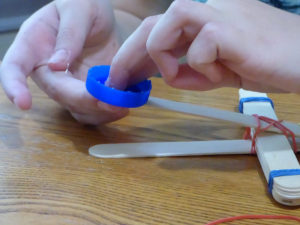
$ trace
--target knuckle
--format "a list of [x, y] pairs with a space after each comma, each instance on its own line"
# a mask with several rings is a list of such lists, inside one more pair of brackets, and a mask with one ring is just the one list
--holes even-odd
[[193, 49], [191, 50], [189, 50], [186, 56], [186, 61], [189, 66], [195, 70], [197, 71], [207, 62], [203, 62], [203, 60], [201, 56], [197, 50]]
[[158, 53], [158, 50], [156, 46], [155, 42], [150, 39], [149, 38], [146, 42], [146, 48], [149, 55], [153, 57], [156, 53], [157, 51]]
[[61, 100], [59, 92], [57, 87], [53, 85], [49, 84], [46, 84], [44, 88], [45, 90], [45, 91], [50, 98], [59, 103], [60, 103], [60, 99]]
[[219, 28], [217, 24], [213, 22], [212, 22], [205, 24], [201, 31], [203, 37], [208, 40], [216, 40], [216, 39], [219, 34], [220, 29]]
[[157, 16], [150, 16], [148, 17], [147, 17], [142, 21], [141, 26], [142, 31], [149, 33], [152, 29], [155, 24], [156, 24], [157, 20]]
[[18, 34], [19, 35], [21, 34], [23, 38], [26, 38], [31, 37], [36, 30], [36, 26], [37, 28], [38, 26], [41, 21], [42, 20], [35, 20], [30, 17], [29, 18], [22, 22], [22, 24], [20, 26]]
[[189, 13], [187, 5], [190, 2], [188, 1], [174, 1], [170, 6], [168, 10], [167, 9], [167, 14], [172, 15], [181, 20], [183, 20], [188, 17], [187, 16]]
[[[207, 43], [216, 43], [218, 38], [221, 36], [219, 26], [215, 23], [208, 23], [203, 26], [203, 27], [199, 35], [194, 41], [204, 40]], [[204, 60], [203, 56], [199, 50], [192, 46], [191, 46], [187, 53], [186, 57], [188, 65], [189, 65], [194, 69], [199, 69], [203, 64], [207, 63], [207, 54]]]
[[190, 49], [187, 54], [186, 57], [186, 61], [189, 66], [195, 70], [197, 70], [198, 72], [198, 70], [201, 66], [202, 64], [203, 66], [203, 61], [202, 61], [198, 51], [197, 51], [194, 49]]
[[187, 59], [187, 63], [190, 67], [194, 69], [198, 68], [201, 64], [201, 63], [194, 54], [189, 52], [186, 57]]
[[155, 15], [157, 16], [152, 16], [148, 17], [142, 22], [141, 27], [141, 31], [145, 37], [147, 37], [146, 41], [145, 39], [146, 45], [146, 49], [148, 52], [149, 53], [153, 52], [153, 51], [155, 47], [155, 45], [152, 40], [151, 42], [151, 37], [149, 40], [149, 36], [153, 28], [156, 24], [158, 20], [161, 16], [162, 15]]
[[57, 39], [58, 43], [60, 41], [66, 40], [70, 40], [71, 41], [74, 37], [76, 34], [76, 32], [74, 28], [70, 27], [64, 27], [60, 29], [59, 32]]

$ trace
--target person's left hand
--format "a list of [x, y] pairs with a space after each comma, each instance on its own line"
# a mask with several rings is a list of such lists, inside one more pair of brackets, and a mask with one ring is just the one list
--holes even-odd
[[128, 113], [128, 109], [111, 106], [101, 102], [91, 96], [87, 91], [85, 87], [85, 82], [88, 69], [94, 65], [105, 64], [110, 64], [112, 58], [120, 46], [121, 38], [117, 28], [112, 7], [110, 0], [57, 0], [50, 3], [31, 16], [22, 26], [16, 38], [6, 54], [0, 69], [2, 85], [8, 97], [15, 105], [21, 109], [29, 109], [31, 106], [31, 95], [27, 85], [26, 79], [29, 75], [41, 89], [54, 100], [68, 110], [69, 110], [73, 117], [80, 122], [90, 124], [99, 124], [116, 120], [123, 117]]

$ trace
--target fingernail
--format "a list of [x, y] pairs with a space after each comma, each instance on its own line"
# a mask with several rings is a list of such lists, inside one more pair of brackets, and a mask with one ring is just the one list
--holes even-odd
[[65, 63], [67, 64], [69, 60], [69, 55], [70, 55], [68, 51], [64, 49], [59, 49], [61, 50], [57, 50], [52, 56], [49, 61], [49, 63]]
[[107, 79], [105, 82], [105, 86], [111, 87], [111, 80], [109, 75]]
[[111, 81], [113, 80], [110, 78], [110, 75], [105, 82], [105, 86], [112, 88], [118, 89], [120, 90], [124, 89], [122, 88], [124, 87], [119, 84]]
[[128, 72], [123, 70], [110, 69], [110, 73], [106, 81], [105, 82], [105, 86], [113, 88], [120, 90], [122, 90], [126, 89], [127, 85], [126, 78], [129, 77]]

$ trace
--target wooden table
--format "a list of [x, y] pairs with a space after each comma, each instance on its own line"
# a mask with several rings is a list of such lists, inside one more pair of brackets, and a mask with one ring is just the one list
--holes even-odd
[[[0, 99], [0, 221], [0, 225], [32, 225], [37, 224], [50, 225], [135, 224], [204, 224], [220, 218], [244, 214], [279, 214], [300, 216], [300, 207], [285, 207], [276, 203], [267, 192], [267, 185], [257, 158], [249, 155], [164, 158], [120, 159], [100, 159], [89, 156], [88, 148], [93, 145], [103, 143], [146, 142], [153, 141], [181, 141], [194, 140], [237, 139], [241, 138], [244, 128], [226, 122], [218, 121], [162, 110], [148, 106], [133, 110], [129, 116], [119, 121], [96, 128], [80, 125], [70, 115], [31, 84], [34, 100], [33, 109], [27, 112], [18, 111], [6, 98], [1, 90]], [[237, 112], [238, 95], [237, 90], [228, 88], [205, 92], [191, 92], [178, 90], [168, 87], [158, 78], [153, 78], [153, 96], [216, 107]], [[291, 94], [272, 95], [279, 118], [300, 123], [300, 96]], [[295, 224], [298, 222], [286, 221], [251, 221], [247, 220], [230, 224]]]

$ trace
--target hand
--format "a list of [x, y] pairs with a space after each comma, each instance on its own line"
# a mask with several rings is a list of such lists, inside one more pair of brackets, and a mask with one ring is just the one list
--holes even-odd
[[[112, 121], [127, 115], [128, 110], [107, 105], [98, 101], [88, 94], [85, 88], [85, 82], [87, 71], [89, 67], [100, 64], [110, 64], [112, 58], [119, 47], [121, 42], [120, 37], [115, 24], [115, 20], [111, 5], [109, 0], [58, 0], [49, 4], [41, 9], [29, 18], [22, 26], [15, 40], [4, 57], [0, 72], [2, 84], [6, 93], [11, 101], [21, 109], [29, 109], [31, 106], [31, 96], [27, 84], [26, 79], [29, 75], [37, 84], [44, 91], [52, 98], [70, 111], [73, 116], [80, 122], [92, 124], [97, 124]], [[63, 72], [68, 68], [68, 72]]]
[[[155, 72], [160, 71], [166, 82], [172, 86], [179, 88], [199, 90], [207, 90], [224, 86], [239, 87], [260, 91], [271, 91], [300, 92], [300, 80], [299, 69], [300, 47], [299, 43], [300, 31], [300, 17], [253, 0], [229, 0], [225, 1], [211, 0], [205, 4], [184, 0], [176, 0], [162, 16], [146, 19], [137, 30], [123, 45], [113, 60], [109, 82], [107, 84], [121, 89], [132, 83], [142, 80], [150, 76]], [[186, 54], [187, 64], [178, 64], [178, 58]]]

